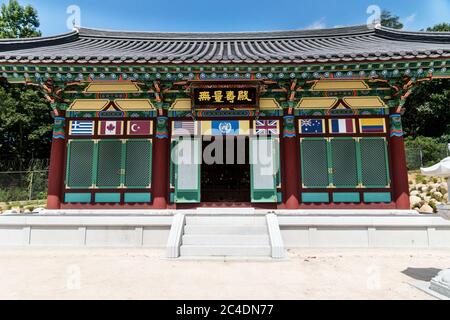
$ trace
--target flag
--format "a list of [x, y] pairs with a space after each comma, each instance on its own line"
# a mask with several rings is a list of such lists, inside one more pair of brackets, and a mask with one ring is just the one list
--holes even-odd
[[250, 121], [241, 121], [235, 120], [233, 121], [202, 121], [202, 134], [205, 135], [219, 136], [223, 135], [228, 136], [249, 135]]
[[325, 133], [325, 123], [323, 119], [308, 119], [304, 120], [300, 120], [300, 130], [302, 134], [320, 134]]
[[279, 135], [279, 121], [277, 120], [256, 120], [255, 123], [255, 134], [258, 135]]
[[70, 128], [70, 135], [85, 136], [92, 136], [94, 132], [94, 122], [92, 121], [71, 121]]
[[340, 133], [338, 134], [347, 133], [355, 133], [355, 120], [353, 119], [331, 119], [330, 122], [330, 132], [333, 133]]
[[386, 123], [384, 118], [375, 118], [373, 119], [360, 119], [360, 125], [361, 133], [386, 133]]
[[123, 133], [123, 122], [121, 121], [100, 121], [99, 131], [99, 135], [105, 135], [109, 136], [122, 135]]
[[151, 135], [153, 132], [153, 125], [152, 121], [144, 120], [133, 120], [128, 122], [128, 135], [140, 136]]
[[193, 121], [174, 121], [172, 127], [172, 135], [178, 136], [189, 135], [196, 135], [197, 131], [196, 129], [197, 125], [197, 122]]

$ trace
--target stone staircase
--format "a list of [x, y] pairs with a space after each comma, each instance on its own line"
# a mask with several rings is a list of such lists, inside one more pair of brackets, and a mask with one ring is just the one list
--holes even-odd
[[168, 255], [170, 258], [221, 257], [265, 257], [284, 258], [284, 248], [280, 249], [280, 245], [275, 245], [279, 248], [273, 248], [276, 243], [281, 241], [281, 234], [276, 236], [277, 228], [279, 234], [279, 228], [276, 219], [275, 228], [269, 226], [270, 220], [267, 216], [261, 215], [226, 215], [222, 216], [218, 215], [199, 215], [197, 216], [179, 216], [174, 219], [174, 224], [169, 238]]

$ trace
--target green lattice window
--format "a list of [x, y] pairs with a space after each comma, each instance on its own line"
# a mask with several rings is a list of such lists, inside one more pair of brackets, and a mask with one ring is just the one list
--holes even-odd
[[386, 142], [385, 138], [336, 138], [328, 140], [324, 138], [309, 138], [301, 140], [301, 161], [303, 185], [306, 188], [328, 188], [331, 184], [338, 188], [355, 188], [359, 186], [370, 188], [384, 188], [389, 187], [390, 183], [388, 161], [388, 156]]
[[93, 169], [94, 165], [93, 161], [94, 149], [94, 141], [89, 141], [83, 140], [81, 141], [73, 140], [69, 141], [68, 148], [68, 155], [67, 168], [66, 183], [69, 188], [80, 188], [80, 189], [92, 187], [93, 183]]
[[388, 186], [390, 183], [388, 162], [387, 147], [385, 139], [381, 138], [362, 138], [360, 141], [360, 145], [361, 167], [362, 183], [365, 187], [382, 188]]
[[250, 152], [251, 174], [251, 194], [252, 202], [257, 203], [273, 203], [277, 202], [277, 179], [279, 168], [278, 166], [279, 140], [265, 137], [250, 138]]
[[142, 189], [151, 187], [152, 169], [152, 144], [151, 140], [133, 140], [128, 141], [116, 140], [100, 140], [97, 143], [91, 140], [75, 140], [69, 141], [68, 148], [66, 185], [71, 188], [85, 189], [95, 187], [103, 189], [135, 188]]
[[175, 157], [177, 156], [172, 154], [174, 153], [176, 149], [175, 148], [177, 144], [177, 140], [172, 140], [171, 143], [170, 165], [170, 186], [171, 188], [175, 188], [175, 182], [176, 166], [174, 162], [173, 156]]
[[122, 162], [124, 147], [124, 145], [121, 140], [102, 140], [98, 142], [98, 155], [97, 162], [98, 160], [97, 173], [96, 186], [100, 188], [119, 188], [123, 183], [122, 179], [123, 173], [123, 167]]
[[276, 156], [276, 168], [277, 172], [276, 177], [276, 184], [277, 188], [281, 188], [282, 187], [281, 172], [281, 163], [280, 144], [280, 140], [278, 139], [274, 139], [274, 144]]
[[152, 144], [150, 140], [129, 140], [126, 144], [125, 167], [125, 187], [130, 188], [147, 188], [151, 186], [152, 162]]
[[358, 171], [357, 142], [351, 138], [335, 138], [330, 141], [332, 173], [333, 186], [344, 188], [353, 188], [359, 185]]
[[177, 141], [175, 150], [174, 151], [178, 163], [175, 163], [175, 203], [199, 203], [201, 200], [201, 183], [200, 179], [201, 173], [200, 169], [202, 152], [201, 143], [200, 139], [194, 139], [189, 137], [185, 137]]
[[329, 170], [328, 151], [327, 140], [320, 138], [310, 138], [301, 140], [301, 153], [302, 175], [303, 185], [307, 188], [324, 188], [328, 187], [330, 183], [329, 176]]

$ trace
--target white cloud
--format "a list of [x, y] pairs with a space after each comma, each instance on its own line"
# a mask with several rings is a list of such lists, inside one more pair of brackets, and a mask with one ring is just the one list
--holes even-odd
[[406, 25], [413, 23], [415, 21], [417, 14], [415, 13], [403, 19], [403, 23]]
[[326, 28], [326, 24], [325, 19], [323, 16], [322, 18], [314, 22], [305, 28], [308, 29], [322, 29]]
[[415, 21], [416, 23], [417, 13], [414, 13], [406, 17], [400, 19], [400, 22], [403, 23], [404, 26], [403, 29], [408, 31], [414, 29]]

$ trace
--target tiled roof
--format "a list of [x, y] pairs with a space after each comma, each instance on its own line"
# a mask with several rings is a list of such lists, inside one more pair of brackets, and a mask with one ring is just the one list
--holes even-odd
[[255, 63], [297, 63], [390, 60], [450, 57], [450, 33], [408, 32], [394, 30], [381, 27], [371, 29], [365, 25], [330, 29], [263, 32], [215, 33], [178, 33], [109, 31], [80, 28], [67, 34], [51, 37], [11, 40], [0, 40], [0, 63], [62, 63], [97, 64], [121, 64], [126, 63], [141, 64], [200, 64], [205, 63], [228, 64]]

